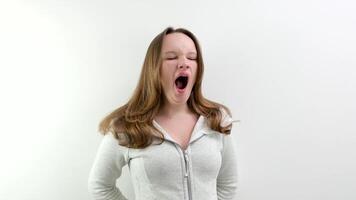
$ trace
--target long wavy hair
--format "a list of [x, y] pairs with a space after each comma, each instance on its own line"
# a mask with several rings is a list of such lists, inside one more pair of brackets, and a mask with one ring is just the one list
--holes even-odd
[[230, 134], [231, 124], [225, 127], [221, 125], [223, 115], [222, 108], [231, 116], [230, 110], [225, 106], [207, 99], [203, 97], [201, 89], [204, 67], [201, 49], [198, 41], [194, 34], [183, 28], [176, 29], [169, 27], [154, 38], [148, 47], [141, 72], [139, 81], [132, 96], [127, 103], [118, 108], [113, 111], [102, 120], [99, 125], [99, 132], [105, 135], [109, 132], [112, 132], [121, 145], [131, 148], [144, 148], [152, 144], [154, 137], [158, 138], [161, 144], [164, 140], [163, 134], [158, 129], [153, 126], [153, 120], [160, 109], [164, 100], [164, 96], [160, 81], [160, 68], [162, 63], [161, 56], [161, 48], [165, 35], [178, 32], [186, 35], [192, 39], [195, 45], [197, 52], [197, 64], [198, 64], [196, 80], [187, 103], [189, 108], [195, 113], [206, 117], [210, 128], [222, 134]]

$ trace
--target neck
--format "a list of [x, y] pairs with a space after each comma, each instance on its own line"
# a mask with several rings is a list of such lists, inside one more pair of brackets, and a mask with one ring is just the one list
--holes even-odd
[[159, 115], [165, 116], [170, 118], [175, 116], [188, 114], [192, 113], [189, 108], [187, 104], [188, 103], [182, 104], [176, 104], [174, 105], [167, 102], [165, 102], [162, 106], [159, 112], [161, 114]]

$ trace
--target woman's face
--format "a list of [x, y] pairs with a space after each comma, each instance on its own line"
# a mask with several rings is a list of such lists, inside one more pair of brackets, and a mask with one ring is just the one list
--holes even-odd
[[165, 100], [174, 105], [181, 104], [185, 104], [189, 98], [191, 91], [196, 79], [197, 65], [197, 53], [195, 45], [192, 39], [186, 35], [182, 33], [170, 33], [164, 37], [161, 51], [162, 63], [160, 70], [161, 82], [162, 87], [165, 95]]

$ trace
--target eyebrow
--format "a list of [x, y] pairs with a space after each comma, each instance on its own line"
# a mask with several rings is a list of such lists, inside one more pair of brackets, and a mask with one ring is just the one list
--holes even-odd
[[[164, 54], [170, 54], [171, 53], [175, 54], [178, 52], [172, 51], [166, 51], [168, 52], [164, 52]], [[188, 52], [188, 54], [192, 54], [197, 55], [197, 53], [195, 52]]]

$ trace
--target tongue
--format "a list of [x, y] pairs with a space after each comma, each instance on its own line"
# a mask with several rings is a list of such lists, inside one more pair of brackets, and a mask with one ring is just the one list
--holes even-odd
[[178, 80], [177, 82], [177, 86], [179, 89], [183, 89], [184, 88], [183, 83], [183, 82]]

